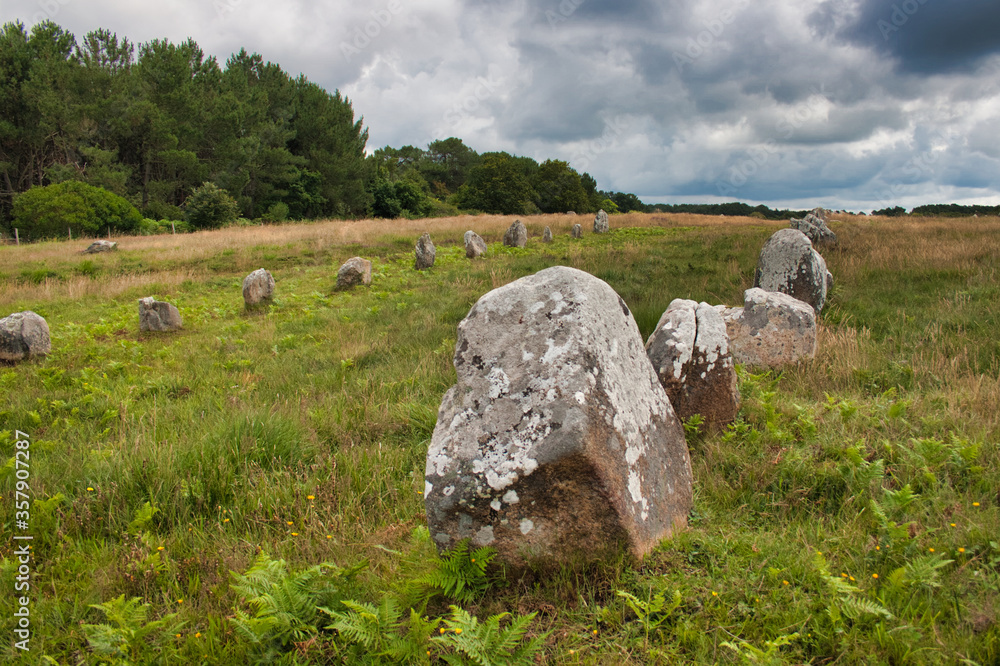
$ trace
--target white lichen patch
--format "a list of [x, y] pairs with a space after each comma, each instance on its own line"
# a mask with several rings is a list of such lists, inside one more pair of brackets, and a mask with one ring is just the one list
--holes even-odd
[[520, 522], [519, 529], [522, 535], [526, 535], [531, 532], [534, 528], [534, 522], [530, 519], [522, 519]]
[[495, 400], [501, 396], [507, 394], [510, 389], [510, 382], [509, 378], [502, 368], [494, 367], [488, 375], [489, 387], [489, 396], [491, 400]]
[[494, 499], [490, 504], [491, 508], [495, 511], [499, 511], [502, 507], [502, 504], [500, 500], [498, 500]]
[[428, 481], [425, 480], [425, 485], [424, 496], [425, 498], [429, 496], [433, 490], [433, 484]]
[[494, 531], [492, 526], [485, 526], [478, 530], [471, 540], [473, 544], [481, 547], [492, 544], [495, 540]]
[[511, 489], [504, 494], [502, 499], [504, 503], [511, 504], [516, 504], [520, 501], [517, 493], [515, 490]]

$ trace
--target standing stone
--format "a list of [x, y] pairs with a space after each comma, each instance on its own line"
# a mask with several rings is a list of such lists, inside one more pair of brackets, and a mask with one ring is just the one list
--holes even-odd
[[371, 283], [372, 273], [372, 263], [368, 260], [358, 257], [353, 257], [345, 262], [338, 270], [336, 288], [338, 290], [347, 290], [359, 285], [368, 287]]
[[753, 285], [767, 291], [784, 293], [810, 304], [818, 312], [823, 308], [827, 296], [828, 286], [832, 281], [824, 259], [813, 247], [808, 237], [799, 230], [788, 228], [777, 231], [765, 244], [760, 254]]
[[87, 248], [81, 252], [89, 254], [114, 251], [119, 243], [106, 240], [96, 240], [87, 247]]
[[639, 558], [675, 530], [683, 528], [692, 505], [692, 473], [683, 431], [646, 355], [636, 323], [624, 302], [608, 284], [580, 270], [557, 265], [484, 294], [459, 325], [454, 363], [458, 382], [444, 396], [427, 456], [424, 494], [429, 528], [438, 548], [445, 551], [466, 537], [475, 546], [491, 545], [513, 569], [528, 565], [545, 568], [615, 557], [624, 550]]
[[473, 259], [486, 254], [488, 249], [485, 240], [471, 229], [464, 234], [464, 241], [467, 258]]
[[678, 417], [684, 419], [699, 413], [710, 428], [720, 428], [735, 420], [740, 400], [734, 363], [729, 352], [729, 341], [726, 325], [720, 313], [706, 302], [698, 303], [692, 300], [674, 299], [664, 313], [646, 344], [647, 353]]
[[46, 320], [32, 311], [22, 311], [8, 316], [0, 320], [0, 360], [8, 362], [18, 362], [28, 357], [48, 355], [51, 350], [50, 333]]
[[746, 289], [743, 308], [716, 307], [726, 323], [730, 352], [735, 362], [747, 366], [765, 368], [778, 368], [815, 355], [817, 343], [815, 312], [810, 305], [785, 294], [765, 291], [759, 288]]
[[527, 236], [527, 231], [525, 226], [519, 219], [512, 224], [505, 233], [503, 239], [504, 246], [523, 248], [526, 246]]
[[164, 332], [177, 330], [182, 328], [182, 320], [178, 310], [175, 306], [169, 303], [158, 301], [151, 297], [147, 297], [139, 300], [139, 317], [140, 331], [151, 331]]
[[836, 234], [827, 226], [825, 219], [811, 212], [801, 219], [792, 218], [790, 222], [790, 228], [796, 229], [803, 232], [816, 247], [836, 247], [838, 242]]
[[430, 237], [429, 233], [425, 232], [418, 240], [416, 244], [415, 255], [415, 266], [416, 270], [423, 270], [432, 267], [435, 261], [436, 249]]
[[263, 268], [261, 268], [252, 272], [243, 280], [242, 291], [246, 308], [254, 308], [271, 303], [275, 287], [275, 281], [271, 273]]
[[553, 235], [550, 227], [546, 226], [543, 232], [543, 239], [542, 239], [544, 243], [549, 243], [553, 242]]
[[595, 216], [593, 229], [594, 233], [607, 233], [610, 228], [608, 214], [601, 208]]
[[575, 224], [572, 228], [571, 233], [572, 238], [582, 238], [582, 226], [579, 224]]

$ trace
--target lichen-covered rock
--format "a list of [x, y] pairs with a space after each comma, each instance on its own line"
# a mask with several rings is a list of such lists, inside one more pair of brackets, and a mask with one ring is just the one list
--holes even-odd
[[543, 232], [543, 237], [542, 239], [544, 243], [549, 243], [553, 242], [553, 235], [550, 227], [546, 226]]
[[336, 288], [338, 290], [345, 290], [350, 289], [356, 286], [370, 286], [372, 277], [372, 262], [360, 257], [353, 257], [345, 262], [338, 270]]
[[803, 233], [795, 229], [788, 228], [777, 231], [765, 244], [761, 251], [755, 275], [754, 286], [770, 292], [780, 292], [791, 296], [810, 305], [818, 312], [822, 309], [826, 301], [828, 285], [832, 278], [828, 270], [824, 259], [813, 247], [808, 237]]
[[505, 233], [503, 239], [504, 246], [523, 248], [526, 246], [527, 238], [527, 231], [525, 226], [519, 219], [514, 221]]
[[571, 236], [574, 238], [582, 238], [582, 225], [576, 223], [571, 230]]
[[508, 565], [544, 568], [617, 556], [623, 549], [639, 557], [685, 523], [692, 504], [692, 472], [682, 429], [646, 355], [636, 323], [624, 302], [607, 283], [574, 268], [552, 267], [489, 292], [476, 303], [459, 326], [454, 362], [458, 381], [443, 398], [426, 461], [425, 503], [432, 537], [442, 551], [466, 537], [476, 546], [491, 545]]
[[0, 320], [0, 360], [8, 362], [17, 362], [29, 357], [48, 355], [51, 350], [50, 333], [46, 320], [39, 315], [31, 311], [22, 311], [8, 316]]
[[436, 249], [429, 234], [425, 232], [417, 241], [415, 249], [415, 266], [416, 270], [424, 270], [433, 266], [435, 261], [436, 253]]
[[724, 306], [715, 306], [725, 321], [729, 338], [729, 350], [734, 361], [742, 365], [763, 368], [777, 368], [815, 356], [817, 341], [815, 312], [810, 305], [785, 294], [765, 291], [759, 288], [746, 289], [743, 308], [728, 308]]
[[609, 231], [610, 227], [608, 215], [603, 209], [600, 209], [596, 215], [594, 220], [593, 229], [594, 233], [606, 233]]
[[264, 268], [260, 268], [252, 272], [245, 277], [242, 286], [243, 297], [247, 308], [253, 308], [268, 304], [272, 301], [275, 287], [275, 281], [271, 273]]
[[804, 218], [800, 219], [792, 218], [790, 222], [790, 228], [796, 229], [803, 232], [816, 247], [837, 247], [837, 235], [827, 226], [825, 218], [818, 216], [813, 212], [807, 214]]
[[730, 354], [727, 328], [720, 313], [706, 302], [698, 303], [692, 300], [674, 299], [664, 313], [646, 344], [647, 353], [678, 417], [684, 419], [698, 413], [710, 428], [720, 428], [732, 422], [738, 412], [740, 400], [734, 364]]
[[146, 297], [139, 300], [139, 317], [140, 331], [164, 332], [177, 330], [182, 328], [182, 320], [178, 310], [174, 305], [166, 302], [157, 301], [152, 297]]
[[470, 230], [464, 233], [464, 241], [467, 258], [473, 259], [486, 254], [488, 249], [487, 244], [483, 238], [472, 230]]
[[98, 253], [114, 251], [117, 247], [117, 242], [114, 242], [106, 240], [96, 240], [87, 247], [82, 253]]

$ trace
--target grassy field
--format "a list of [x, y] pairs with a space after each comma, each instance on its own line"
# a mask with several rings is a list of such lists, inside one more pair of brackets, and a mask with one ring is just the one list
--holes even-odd
[[[588, 216], [524, 217], [531, 239], [523, 251], [499, 244], [511, 217], [467, 217], [436, 220], [339, 222], [231, 229], [187, 235], [123, 238], [113, 255], [80, 255], [87, 241], [0, 247], [0, 316], [29, 308], [47, 318], [53, 336], [50, 357], [0, 369], [0, 443], [6, 465], [0, 473], [0, 573], [2, 661], [19, 656], [28, 663], [397, 663], [487, 663], [471, 655], [492, 653], [498, 663], [612, 664], [683, 663], [1000, 664], [1000, 285], [1000, 219], [836, 218], [840, 248], [824, 254], [836, 282], [821, 322], [818, 357], [778, 374], [740, 373], [741, 418], [723, 434], [687, 429], [696, 485], [690, 529], [664, 542], [641, 563], [609, 562], [597, 569], [514, 579], [461, 553], [440, 560], [427, 539], [422, 498], [424, 458], [441, 398], [456, 376], [451, 363], [458, 323], [477, 299], [491, 289], [552, 265], [572, 265], [607, 281], [626, 301], [646, 337], [673, 297], [740, 305], [765, 239], [784, 224], [744, 218], [633, 214], [612, 217], [612, 233], [595, 237]], [[17, 533], [32, 535], [30, 654], [14, 648]], [[178, 305], [186, 327], [176, 334], [138, 334], [137, 299], [151, 295]], [[244, 313], [241, 278], [263, 266], [277, 279], [276, 301], [267, 313]], [[30, 527], [16, 528], [17, 430], [30, 439]], [[338, 265], [357, 254], [375, 263], [371, 288], [334, 292]], [[414, 241], [429, 230], [438, 248], [436, 267], [420, 274], [412, 269]], [[487, 258], [465, 259], [461, 235], [471, 227], [491, 244]], [[553, 227], [555, 243], [541, 244], [543, 225]], [[585, 225], [582, 241], [568, 236], [575, 222]]]

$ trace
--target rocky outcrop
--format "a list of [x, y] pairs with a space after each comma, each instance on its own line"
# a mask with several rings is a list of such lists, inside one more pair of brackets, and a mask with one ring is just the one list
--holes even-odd
[[504, 234], [503, 241], [503, 245], [510, 247], [525, 248], [527, 239], [527, 231], [525, 225], [519, 220], [515, 220]]
[[610, 227], [608, 215], [603, 209], [600, 209], [596, 215], [594, 220], [593, 229], [594, 233], [606, 233], [609, 231]]
[[473, 231], [470, 230], [464, 233], [464, 242], [467, 258], [473, 259], [486, 254], [488, 248], [487, 244], [483, 238]]
[[336, 290], [347, 290], [357, 286], [370, 286], [372, 278], [372, 265], [371, 261], [358, 257], [353, 257], [345, 262], [338, 270], [336, 288]]
[[832, 282], [825, 260], [813, 247], [808, 237], [800, 231], [789, 228], [777, 231], [765, 244], [761, 251], [755, 275], [754, 286], [767, 291], [784, 293], [809, 304], [818, 312], [822, 309], [826, 301], [829, 286]]
[[242, 289], [243, 296], [246, 308], [253, 308], [263, 306], [272, 303], [275, 286], [275, 281], [271, 273], [263, 268], [260, 268], [247, 275], [243, 282]]
[[106, 240], [96, 240], [87, 247], [82, 253], [90, 254], [114, 251], [119, 243]]
[[698, 303], [692, 300], [674, 299], [664, 313], [646, 344], [647, 354], [679, 418], [684, 419], [699, 413], [710, 428], [720, 428], [735, 420], [739, 408], [740, 400], [734, 363], [729, 352], [729, 343], [726, 324], [718, 310], [706, 303]]
[[0, 361], [11, 362], [18, 362], [30, 357], [49, 355], [51, 349], [50, 334], [47, 322], [39, 315], [31, 311], [22, 311], [8, 316], [0, 320]]
[[745, 291], [743, 308], [728, 308], [724, 306], [715, 306], [725, 321], [729, 338], [729, 347], [732, 358], [738, 364], [761, 368], [777, 368], [816, 356], [817, 332], [815, 313], [810, 305], [785, 294], [764, 291], [758, 287]]
[[166, 302], [157, 301], [152, 297], [147, 297], [139, 300], [139, 323], [140, 331], [165, 332], [177, 330], [182, 328], [182, 320], [178, 310], [174, 305]]
[[428, 269], [434, 265], [436, 254], [436, 249], [430, 237], [429, 233], [424, 233], [417, 241], [415, 249], [415, 270], [422, 270]]
[[790, 222], [790, 228], [796, 229], [802, 232], [808, 237], [815, 247], [837, 247], [837, 235], [828, 227], [826, 218], [816, 214], [816, 210], [824, 214], [828, 212], [821, 209], [817, 209], [801, 219], [792, 218]]
[[627, 306], [608, 284], [584, 272], [565, 267], [552, 267], [489, 292], [476, 303], [459, 326], [454, 362], [458, 381], [443, 398], [426, 461], [425, 496], [429, 530], [442, 551], [467, 537], [474, 546], [491, 545], [508, 565], [548, 568], [617, 556], [623, 549], [639, 557], [685, 523], [692, 504], [692, 474], [682, 429], [646, 355], [638, 329]]

